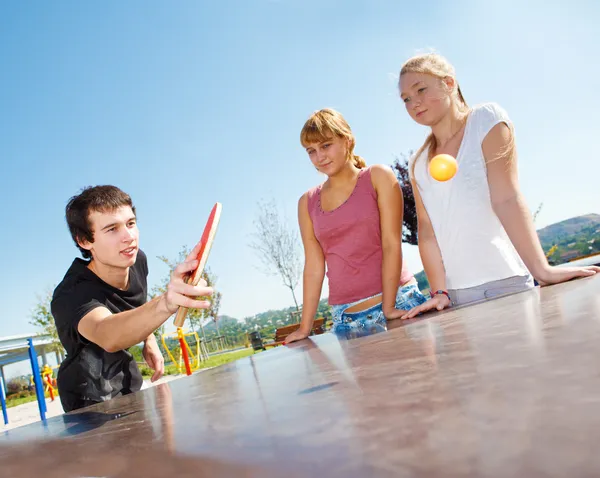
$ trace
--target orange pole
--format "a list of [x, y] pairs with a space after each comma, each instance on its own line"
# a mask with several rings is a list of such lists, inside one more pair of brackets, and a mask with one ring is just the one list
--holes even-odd
[[177, 329], [177, 333], [179, 341], [184, 362], [186, 370], [186, 373], [188, 376], [192, 374], [188, 356], [186, 343], [185, 342], [183, 331], [182, 329], [178, 327]]
[[52, 383], [49, 375], [46, 375], [46, 380], [49, 388], [49, 392], [51, 400], [54, 401], [54, 393]]

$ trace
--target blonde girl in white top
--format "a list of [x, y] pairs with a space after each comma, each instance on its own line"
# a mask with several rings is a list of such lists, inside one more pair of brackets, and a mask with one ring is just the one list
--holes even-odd
[[[454, 68], [439, 54], [426, 54], [411, 58], [402, 66], [399, 84], [401, 97], [411, 118], [418, 123], [430, 128], [431, 132], [423, 145], [413, 157], [409, 166], [417, 210], [419, 250], [432, 293], [431, 299], [401, 317], [410, 318], [428, 310], [441, 310], [453, 304], [459, 305], [529, 289], [534, 286], [533, 277], [542, 286], [563, 282], [578, 277], [591, 276], [600, 271], [599, 267], [553, 267], [548, 264], [535, 229], [531, 215], [519, 188], [513, 126], [506, 112], [497, 104], [489, 103], [469, 108], [456, 81]], [[446, 182], [438, 182], [428, 173], [428, 164], [431, 158], [442, 152], [454, 156], [459, 164], [455, 177]]]

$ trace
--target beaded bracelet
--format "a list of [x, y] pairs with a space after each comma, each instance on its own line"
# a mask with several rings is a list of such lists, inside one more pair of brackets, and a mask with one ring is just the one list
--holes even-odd
[[430, 293], [431, 298], [432, 298], [437, 295], [445, 295], [451, 302], [451, 299], [448, 292], [444, 290], [437, 290], [436, 292]]

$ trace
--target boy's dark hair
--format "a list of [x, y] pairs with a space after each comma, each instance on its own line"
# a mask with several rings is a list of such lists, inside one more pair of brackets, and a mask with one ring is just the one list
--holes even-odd
[[102, 186], [87, 187], [82, 190], [80, 194], [72, 197], [69, 201], [66, 207], [66, 219], [72, 238], [85, 259], [91, 258], [91, 252], [80, 247], [78, 241], [86, 241], [91, 243], [94, 241], [92, 228], [89, 219], [91, 211], [104, 212], [111, 212], [123, 206], [129, 206], [135, 215], [135, 208], [129, 195], [118, 188], [110, 185], [100, 185]]

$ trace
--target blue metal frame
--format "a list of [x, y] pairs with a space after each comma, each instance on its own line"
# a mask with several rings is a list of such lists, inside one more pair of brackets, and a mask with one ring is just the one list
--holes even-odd
[[46, 419], [45, 414], [47, 410], [46, 405], [44, 392], [42, 380], [40, 371], [37, 359], [37, 355], [34, 347], [32, 338], [28, 338], [27, 340], [29, 347], [29, 355], [31, 363], [36, 393], [41, 420], [45, 423]]
[[0, 399], [2, 410], [5, 425], [8, 425], [8, 419], [5, 395], [5, 385], [3, 380], [1, 376], [0, 378]]

